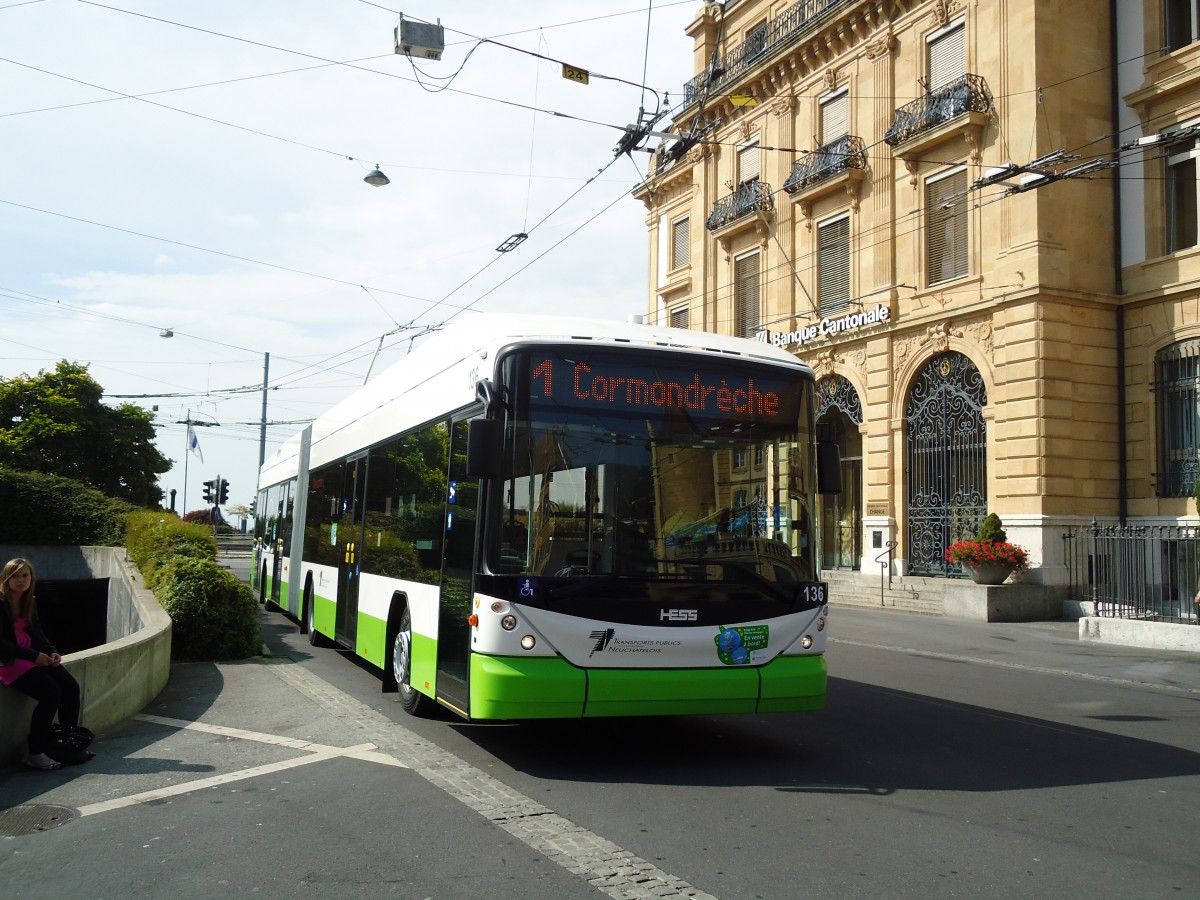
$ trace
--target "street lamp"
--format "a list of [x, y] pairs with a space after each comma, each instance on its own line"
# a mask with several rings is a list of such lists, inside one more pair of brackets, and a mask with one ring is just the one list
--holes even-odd
[[364, 181], [369, 184], [376, 187], [386, 185], [390, 183], [390, 179], [377, 167], [370, 172], [364, 177]]

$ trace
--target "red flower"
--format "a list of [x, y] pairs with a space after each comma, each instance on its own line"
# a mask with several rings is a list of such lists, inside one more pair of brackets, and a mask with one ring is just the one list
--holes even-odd
[[950, 546], [945, 553], [945, 559], [950, 562], [978, 567], [985, 565], [1008, 565], [1015, 571], [1024, 571], [1028, 566], [1028, 554], [1024, 548], [1008, 542], [961, 540]]

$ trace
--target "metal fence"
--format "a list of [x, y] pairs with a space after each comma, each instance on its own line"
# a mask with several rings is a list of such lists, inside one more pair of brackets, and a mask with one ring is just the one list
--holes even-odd
[[993, 98], [983, 76], [967, 73], [895, 110], [894, 120], [882, 139], [885, 143], [893, 147], [969, 111], [990, 112], [993, 104]]
[[716, 61], [713, 66], [684, 84], [684, 107], [694, 103], [708, 90], [710, 96], [718, 95], [724, 87], [754, 66], [766, 59], [766, 54], [779, 50], [797, 41], [802, 35], [807, 33], [835, 7], [845, 4], [850, 0], [798, 0], [760, 29], [756, 29], [745, 40]]
[[1070, 529], [1064, 534], [1065, 559], [1069, 572], [1069, 595], [1072, 600], [1094, 602], [1096, 615], [1102, 617], [1140, 619], [1200, 625], [1195, 599], [1200, 582], [1200, 526], [1173, 526], [1099, 525], [1094, 520], [1090, 527]]

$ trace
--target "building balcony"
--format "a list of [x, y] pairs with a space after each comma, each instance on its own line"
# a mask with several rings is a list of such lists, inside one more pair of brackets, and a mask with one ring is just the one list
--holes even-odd
[[770, 185], [756, 180], [742, 185], [733, 193], [717, 201], [706, 221], [706, 228], [711, 232], [715, 232], [756, 212], [768, 212], [774, 209], [773, 193]]
[[936, 89], [896, 110], [894, 121], [883, 137], [884, 142], [895, 148], [962, 116], [972, 113], [985, 114], [992, 109], [992, 96], [982, 76], [965, 74], [959, 78]]
[[796, 42], [817, 22], [824, 19], [837, 7], [847, 5], [851, 0], [799, 0], [774, 19], [767, 22], [765, 28], [757, 31], [716, 61], [712, 68], [696, 76], [684, 85], [684, 106], [694, 103], [707, 93], [710, 97], [777, 51]]
[[851, 170], [865, 170], [867, 158], [863, 138], [847, 134], [798, 159], [783, 186], [784, 191], [793, 194], [826, 181], [841, 173]]

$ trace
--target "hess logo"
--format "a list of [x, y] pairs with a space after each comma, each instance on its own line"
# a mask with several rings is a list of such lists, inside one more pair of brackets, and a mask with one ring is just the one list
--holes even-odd
[[660, 612], [660, 621], [685, 622], [690, 621], [692, 622], [697, 621], [697, 610], [691, 609], [662, 609]]

